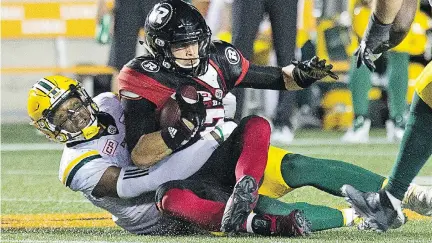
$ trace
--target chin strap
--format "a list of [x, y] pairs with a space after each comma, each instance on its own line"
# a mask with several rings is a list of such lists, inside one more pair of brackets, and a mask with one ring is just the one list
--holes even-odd
[[97, 135], [99, 133], [100, 127], [96, 125], [92, 125], [94, 126], [90, 126], [83, 129], [82, 130], [83, 135], [85, 139], [90, 139]]

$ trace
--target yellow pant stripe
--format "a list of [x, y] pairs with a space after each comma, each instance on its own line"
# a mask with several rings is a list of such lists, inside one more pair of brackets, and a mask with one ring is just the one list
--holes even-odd
[[268, 158], [267, 165], [265, 169], [263, 182], [259, 190], [259, 194], [274, 198], [278, 198], [282, 196], [293, 190], [293, 189], [288, 186], [285, 182], [282, 176], [281, 169], [281, 165], [282, 161], [286, 154], [288, 154], [291, 152], [272, 146], [270, 146], [268, 154]]
[[415, 86], [415, 90], [422, 100], [432, 108], [432, 84], [431, 86], [432, 80], [432, 63], [429, 63], [417, 78]]

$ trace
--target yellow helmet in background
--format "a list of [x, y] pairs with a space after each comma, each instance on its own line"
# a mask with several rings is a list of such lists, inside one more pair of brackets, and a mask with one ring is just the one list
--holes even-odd
[[[54, 141], [63, 143], [73, 141], [88, 139], [96, 135], [98, 130], [97, 125], [97, 119], [96, 115], [98, 111], [98, 107], [84, 89], [81, 87], [79, 82], [73, 79], [66, 77], [56, 75], [58, 76], [49, 76], [41, 79], [33, 85], [28, 94], [27, 110], [29, 117], [33, 120], [30, 124], [34, 126], [43, 133], [50, 139]], [[81, 132], [71, 133], [57, 126], [52, 123], [52, 118], [57, 108], [65, 101], [72, 97], [79, 98], [91, 115], [90, 123]]]

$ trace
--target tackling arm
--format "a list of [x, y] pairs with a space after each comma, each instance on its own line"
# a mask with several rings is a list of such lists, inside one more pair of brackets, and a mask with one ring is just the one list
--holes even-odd
[[92, 195], [97, 198], [100, 198], [106, 196], [118, 198], [119, 197], [117, 191], [117, 183], [119, 176], [121, 168], [112, 166], [107, 168], [97, 184], [94, 188], [92, 192]]
[[172, 150], [168, 147], [162, 138], [161, 131], [157, 131], [157, 127], [155, 115], [155, 105], [145, 99], [128, 99], [123, 95], [122, 103], [125, 110], [126, 140], [128, 148], [131, 153], [131, 158], [134, 164], [139, 167], [148, 167], [156, 163], [165, 157], [171, 154]]

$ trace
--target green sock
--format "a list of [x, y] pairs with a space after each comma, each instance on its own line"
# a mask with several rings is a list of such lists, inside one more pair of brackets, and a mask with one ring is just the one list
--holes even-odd
[[432, 117], [432, 110], [415, 92], [410, 112], [405, 131], [395, 165], [393, 167], [386, 189], [387, 191], [400, 200], [402, 200], [411, 182], [426, 162], [432, 153], [432, 141], [429, 136], [431, 131]]
[[285, 203], [276, 199], [275, 199], [260, 195], [257, 205], [254, 210], [255, 213], [260, 214], [287, 215], [292, 211], [296, 209], [303, 210], [307, 219], [310, 220], [312, 227], [312, 231], [316, 231], [340, 227], [344, 226], [344, 221], [343, 214], [338, 210], [330, 207], [314, 205], [302, 202], [298, 203]]
[[296, 188], [306, 186], [312, 186], [331, 194], [342, 197], [340, 189], [344, 184], [349, 184], [362, 191], [378, 191], [382, 187], [385, 177], [379, 175], [357, 166], [344, 162], [335, 160], [321, 159], [309, 157], [298, 154], [288, 154], [284, 156], [281, 167], [282, 172], [282, 176], [289, 187]]
[[359, 68], [356, 67], [356, 58], [357, 57], [353, 56], [351, 62], [351, 66], [350, 66], [348, 82], [349, 82], [349, 88], [352, 94], [352, 97], [354, 113], [357, 117], [358, 115], [367, 116], [368, 114], [369, 103], [368, 94], [372, 86], [371, 83], [371, 73], [367, 67], [363, 65]]
[[408, 85], [408, 76], [409, 54], [407, 53], [395, 52], [391, 51], [389, 54], [389, 84], [388, 88], [389, 102], [390, 117], [394, 120], [398, 118], [403, 116], [406, 108], [406, 96]]

